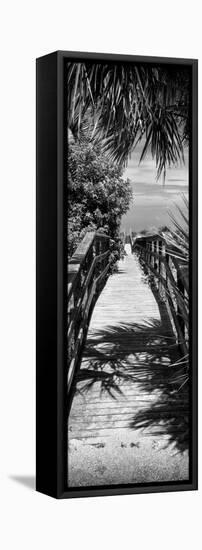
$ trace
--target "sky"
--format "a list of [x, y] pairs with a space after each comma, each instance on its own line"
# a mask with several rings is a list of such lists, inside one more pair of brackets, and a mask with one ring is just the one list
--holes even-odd
[[165, 186], [162, 185], [162, 179], [156, 180], [156, 171], [155, 160], [153, 160], [149, 152], [144, 161], [139, 165], [139, 160], [142, 146], [139, 145], [132, 154], [127, 166], [122, 177], [130, 179], [133, 192], [133, 199], [129, 211], [122, 218], [121, 230], [129, 231], [130, 229], [137, 232], [146, 229], [148, 230], [171, 224], [168, 212], [170, 209], [175, 215], [176, 211], [176, 204], [183, 206], [182, 201], [182, 193], [188, 197], [188, 149], [185, 150], [185, 164], [180, 164], [171, 168], [167, 168]]

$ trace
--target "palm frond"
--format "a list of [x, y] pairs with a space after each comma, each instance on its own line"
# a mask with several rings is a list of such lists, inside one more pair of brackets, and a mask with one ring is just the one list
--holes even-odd
[[156, 159], [157, 177], [169, 166], [183, 160], [183, 145], [185, 137], [185, 125], [187, 124], [188, 86], [183, 87], [183, 83], [188, 81], [187, 73], [182, 73], [181, 78], [178, 72], [148, 65], [136, 65], [128, 63], [107, 64], [103, 63], [82, 62], [78, 63], [68, 63], [68, 124], [76, 138], [79, 138], [82, 131], [82, 126], [87, 112], [91, 114], [92, 122], [92, 135], [103, 142], [104, 147], [115, 162], [126, 164], [132, 150], [144, 136], [143, 147], [140, 161], [142, 161], [149, 149]]

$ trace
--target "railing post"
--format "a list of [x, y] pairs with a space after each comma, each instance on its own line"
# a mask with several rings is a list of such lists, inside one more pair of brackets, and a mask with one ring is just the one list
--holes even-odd
[[[166, 252], [165, 255], [165, 261], [167, 262], [168, 268], [169, 266], [169, 262], [170, 258], [169, 254], [165, 251]], [[169, 288], [168, 281], [169, 281], [167, 272], [167, 270], [165, 274], [166, 282], [166, 288], [169, 290], [168, 286]]]
[[151, 262], [150, 261], [150, 254], [149, 253], [150, 249], [149, 248], [149, 244], [147, 240], [146, 245], [146, 254], [145, 255], [147, 263]]
[[[154, 269], [154, 256], [151, 256], [151, 265]], [[151, 244], [151, 251], [154, 252], [154, 241], [152, 241]]]
[[[165, 259], [165, 243], [164, 245], [163, 241], [159, 241], [159, 273], [162, 278], [163, 276], [163, 278], [166, 284], [166, 276]], [[159, 292], [161, 296], [161, 298], [165, 300], [166, 296], [166, 290], [161, 280], [160, 281], [159, 288]]]
[[[109, 239], [105, 238], [105, 252], [107, 252], [109, 247], [108, 244], [108, 240]], [[104, 268], [107, 267], [107, 264], [109, 260], [109, 256], [106, 256], [104, 263]]]
[[[187, 327], [185, 323], [184, 335], [185, 342], [185, 346], [186, 344], [188, 347], [189, 334], [189, 330], [188, 325]], [[188, 293], [186, 289], [185, 288], [184, 286], [184, 296], [186, 301], [188, 302]]]
[[[185, 324], [179, 304], [177, 307], [177, 315], [178, 321], [183, 338], [185, 338]], [[184, 299], [184, 291], [185, 293], [184, 285], [181, 279], [179, 272], [177, 270], [177, 285], [181, 295]]]
[[[159, 255], [159, 243], [158, 239], [157, 239], [154, 244], [154, 249], [157, 255]], [[157, 256], [155, 259], [155, 269], [158, 275], [159, 271], [159, 263], [160, 265], [159, 259]], [[157, 286], [159, 292], [160, 290], [160, 281], [158, 277], [157, 279]]]
[[[157, 274], [158, 276], [158, 264], [156, 256], [153, 256], [153, 268], [154, 270]], [[154, 255], [155, 254], [157, 253], [157, 240], [153, 240], [155, 241], [152, 241]], [[154, 277], [154, 283], [157, 290], [159, 289], [159, 282], [158, 278]]]

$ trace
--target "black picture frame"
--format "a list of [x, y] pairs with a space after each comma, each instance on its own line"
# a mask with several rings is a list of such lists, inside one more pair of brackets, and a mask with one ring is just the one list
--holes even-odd
[[[36, 358], [36, 490], [56, 498], [66, 498], [174, 491], [196, 490], [198, 486], [197, 476], [198, 466], [198, 408], [197, 339], [198, 293], [197, 260], [198, 160], [198, 61], [194, 59], [183, 59], [77, 52], [58, 51], [37, 59], [36, 66], [36, 88], [37, 110], [36, 118], [37, 154], [36, 182], [37, 226], [36, 240], [37, 244], [37, 301], [36, 334], [37, 343]], [[66, 389], [66, 310], [67, 306], [66, 289], [67, 285], [65, 248], [67, 239], [65, 219], [66, 213], [66, 165], [67, 161], [65, 153], [66, 136], [65, 117], [65, 89], [64, 68], [65, 62], [69, 59], [81, 60], [85, 59], [98, 60], [185, 65], [191, 67], [192, 75], [191, 105], [192, 123], [189, 172], [190, 180], [190, 248], [191, 252], [190, 273], [190, 326], [192, 378], [191, 383], [191, 437], [190, 480], [186, 482], [161, 483], [87, 488], [67, 489], [65, 472], [67, 456], [66, 433], [66, 410], [67, 406]]]

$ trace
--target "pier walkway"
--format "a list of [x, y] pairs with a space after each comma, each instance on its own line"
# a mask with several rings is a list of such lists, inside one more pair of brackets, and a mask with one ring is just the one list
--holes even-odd
[[160, 298], [155, 288], [151, 288], [139, 262], [138, 256], [129, 252], [118, 264], [118, 272], [110, 276], [96, 303], [92, 316], [80, 367], [74, 377], [72, 391], [73, 398], [68, 423], [68, 487], [154, 482], [164, 482], [176, 480], [189, 480], [188, 440], [188, 398], [186, 389], [179, 390], [180, 382], [176, 382], [176, 374], [180, 360], [179, 350], [165, 303]]

